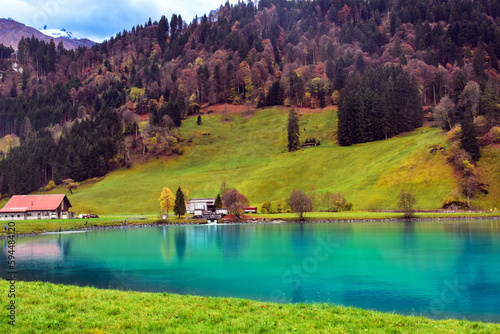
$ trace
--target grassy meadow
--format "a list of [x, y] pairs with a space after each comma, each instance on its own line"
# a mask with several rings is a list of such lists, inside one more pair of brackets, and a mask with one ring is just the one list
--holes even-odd
[[[157, 213], [159, 209], [158, 198], [163, 187], [169, 187], [174, 193], [178, 186], [187, 187], [191, 197], [216, 197], [223, 180], [231, 187], [235, 187], [249, 198], [251, 205], [260, 205], [266, 201], [284, 200], [295, 189], [300, 189], [310, 194], [326, 192], [342, 192], [353, 205], [355, 210], [386, 209], [396, 208], [397, 196], [401, 188], [411, 191], [417, 196], [419, 209], [440, 208], [443, 199], [457, 186], [452, 169], [446, 162], [442, 152], [430, 153], [430, 145], [446, 141], [439, 129], [427, 127], [389, 140], [346, 147], [336, 145], [336, 111], [301, 114], [301, 140], [312, 136], [321, 141], [321, 146], [303, 149], [292, 153], [287, 153], [287, 113], [278, 109], [265, 109], [257, 112], [250, 118], [235, 114], [229, 115], [230, 121], [222, 121], [223, 115], [203, 115], [201, 126], [196, 125], [196, 116], [183, 121], [181, 132], [187, 146], [183, 156], [153, 158], [145, 164], [139, 164], [112, 172], [100, 182], [83, 185], [69, 197], [77, 212], [114, 213]], [[65, 188], [56, 188], [53, 192], [62, 192]]]
[[489, 184], [489, 194], [485, 195], [481, 195], [476, 199], [472, 200], [473, 205], [480, 207], [485, 210], [500, 210], [500, 160], [500, 150], [490, 147], [482, 150], [482, 157], [478, 164], [481, 175], [484, 179], [485, 183]]
[[[145, 333], [289, 333], [293, 332], [302, 333], [320, 332], [339, 333], [499, 333], [500, 324], [449, 320], [434, 321], [423, 317], [398, 315], [327, 304], [278, 304], [239, 299], [195, 296], [185, 296], [163, 293], [145, 293], [128, 291], [102, 290], [91, 287], [79, 287], [37, 282], [16, 282], [16, 322], [14, 327], [7, 324], [7, 307], [2, 307], [0, 311], [0, 333], [9, 333]], [[0, 279], [0, 291], [9, 291], [9, 282]], [[7, 304], [7, 293], [2, 293], [0, 300], [3, 306]]]

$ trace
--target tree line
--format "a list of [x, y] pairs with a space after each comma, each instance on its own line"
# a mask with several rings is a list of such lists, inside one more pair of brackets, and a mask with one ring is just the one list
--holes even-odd
[[397, 134], [415, 129], [423, 125], [423, 112], [417, 83], [400, 67], [392, 66], [390, 67], [380, 67], [366, 72], [360, 77], [355, 75], [340, 93], [338, 116], [338, 143], [344, 146], [390, 138]]
[[[164, 15], [159, 21], [150, 20], [143, 25], [138, 25], [90, 48], [65, 50], [61, 44], [47, 43], [30, 38], [22, 39], [18, 47], [18, 60], [28, 74], [23, 94], [31, 95], [42, 86], [48, 88], [72, 78], [79, 78], [85, 86], [97, 86], [98, 94], [103, 94], [113, 81], [122, 82], [126, 95], [120, 102], [129, 101], [132, 88], [145, 89], [136, 103], [146, 105], [151, 98], [159, 102], [162, 95], [165, 103], [170, 101], [169, 95], [173, 95], [184, 115], [191, 111], [189, 102], [199, 98], [199, 104], [228, 102], [238, 104], [250, 102], [260, 106], [283, 104], [320, 107], [333, 102], [332, 94], [342, 89], [355, 71], [361, 73], [367, 68], [398, 62], [424, 86], [424, 104], [429, 98], [435, 105], [446, 92], [457, 68], [465, 68], [479, 53], [474, 49], [480, 46], [487, 57], [483, 58], [485, 70], [499, 74], [498, 58], [500, 54], [500, 28], [497, 21], [499, 5], [486, 0], [478, 2], [478, 6], [471, 6], [470, 1], [462, 0], [446, 3], [436, 0], [429, 1], [403, 2], [347, 0], [323, 1], [299, 1], [268, 0], [259, 2], [257, 7], [251, 0], [234, 5], [227, 3], [208, 15], [185, 22], [180, 15], [173, 14], [169, 21]], [[21, 76], [10, 74], [2, 88], [4, 96], [8, 96], [21, 86]], [[91, 104], [85, 104], [86, 112], [91, 113]]]
[[[21, 145], [10, 150], [4, 159], [0, 160], [0, 191], [2, 195], [28, 194], [39, 189], [53, 179], [58, 185], [66, 179], [72, 179], [79, 182], [95, 177], [104, 176], [117, 161], [116, 157], [121, 152], [123, 143], [123, 133], [122, 122], [117, 112], [110, 108], [106, 108], [94, 119], [88, 119], [75, 122], [71, 128], [64, 130], [60, 137], [54, 140], [53, 133], [46, 130], [25, 133], [25, 138]], [[123, 154], [120, 159], [123, 160]]]

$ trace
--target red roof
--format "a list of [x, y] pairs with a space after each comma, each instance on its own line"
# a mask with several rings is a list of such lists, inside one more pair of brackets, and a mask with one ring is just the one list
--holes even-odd
[[0, 213], [12, 213], [32, 211], [52, 211], [57, 209], [61, 205], [62, 201], [66, 201], [68, 208], [72, 206], [67, 198], [65, 194], [57, 194], [53, 195], [14, 195], [4, 207], [0, 211]]

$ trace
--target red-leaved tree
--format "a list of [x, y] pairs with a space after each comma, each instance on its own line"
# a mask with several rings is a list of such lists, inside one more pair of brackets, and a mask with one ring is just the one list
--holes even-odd
[[235, 189], [230, 189], [224, 193], [222, 197], [222, 201], [224, 205], [228, 210], [230, 214], [234, 214], [236, 217], [243, 212], [245, 207], [249, 206], [249, 201], [246, 196], [245, 196], [240, 193]]

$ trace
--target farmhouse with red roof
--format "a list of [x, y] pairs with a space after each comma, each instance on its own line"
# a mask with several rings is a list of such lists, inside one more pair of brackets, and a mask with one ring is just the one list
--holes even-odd
[[74, 218], [75, 214], [74, 212], [70, 212], [69, 209], [72, 205], [65, 194], [56, 194], [54, 195], [14, 195], [4, 207], [0, 211], [0, 220], [26, 220], [49, 219], [61, 219]]

